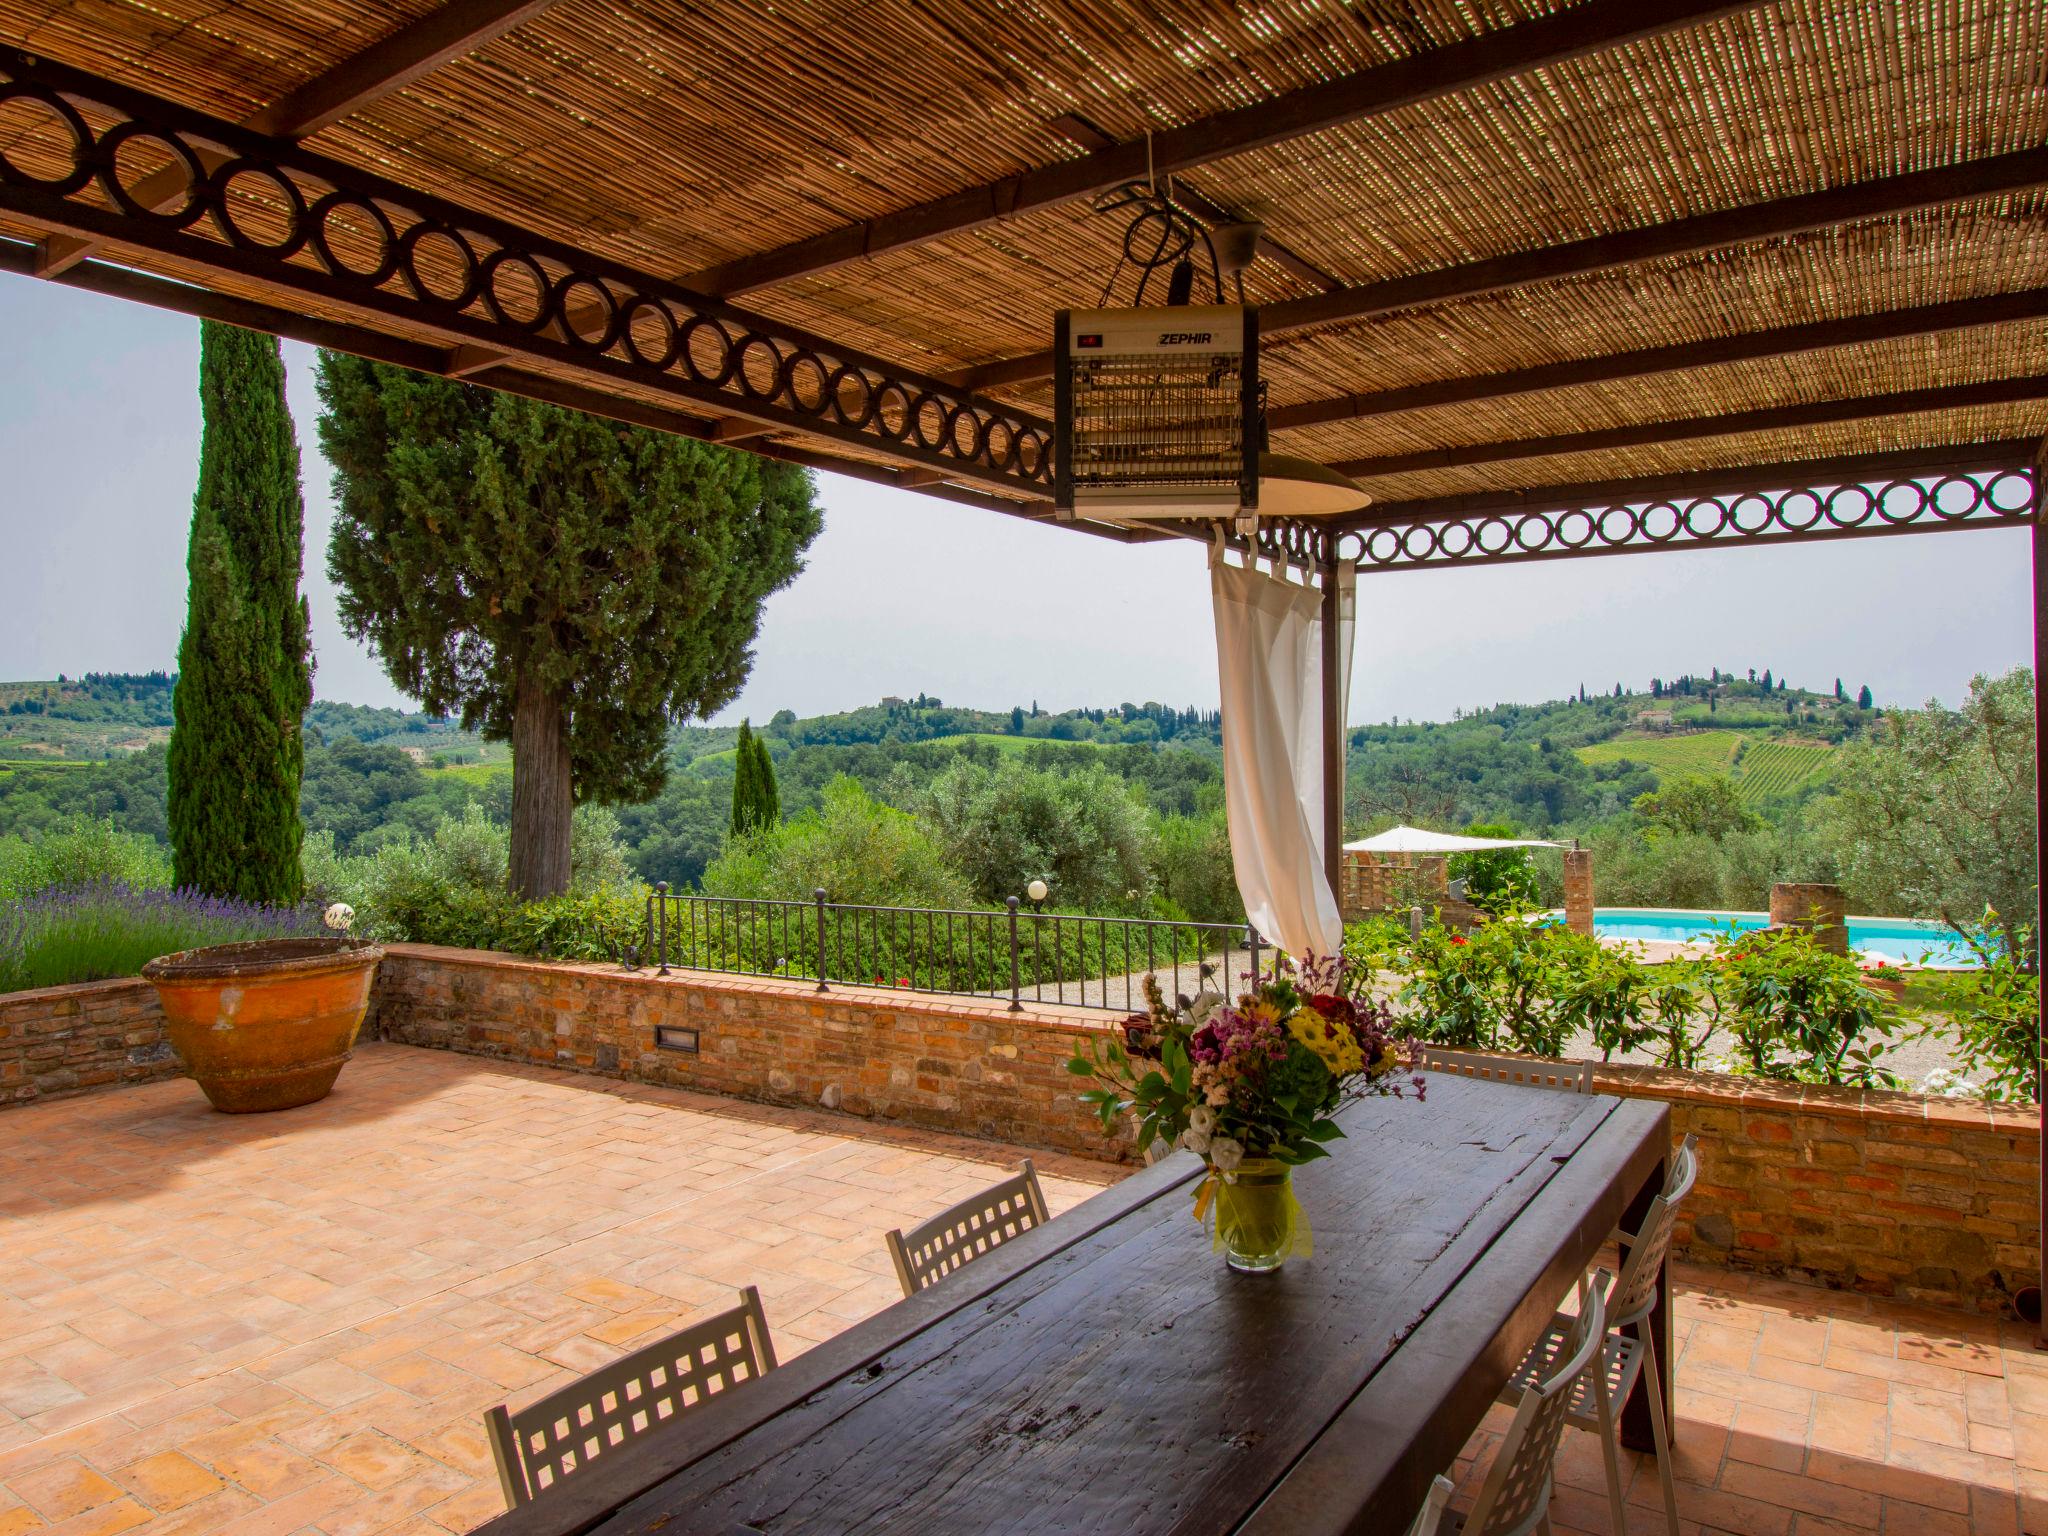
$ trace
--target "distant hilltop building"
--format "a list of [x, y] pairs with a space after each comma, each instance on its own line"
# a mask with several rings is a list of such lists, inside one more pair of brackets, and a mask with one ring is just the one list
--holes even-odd
[[898, 696], [884, 696], [881, 701], [882, 706], [886, 708], [900, 708], [905, 706], [908, 701]]
[[416, 764], [425, 765], [430, 758], [427, 749], [417, 746], [404, 746], [399, 749]]
[[1658, 729], [1671, 729], [1674, 724], [1674, 716], [1670, 710], [1646, 710], [1636, 716], [1637, 724], [1645, 728]]

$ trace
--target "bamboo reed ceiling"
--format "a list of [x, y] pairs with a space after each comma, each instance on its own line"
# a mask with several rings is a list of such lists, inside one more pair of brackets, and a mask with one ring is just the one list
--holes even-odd
[[[307, 149], [646, 275], [714, 280], [748, 311], [931, 376], [1042, 353], [1056, 308], [1098, 303], [1123, 230], [1073, 197], [898, 242], [901, 212], [1131, 142], [1338, 81], [1599, 11], [1603, 0], [1039, 0], [562, 1], [521, 7], [464, 0], [0, 0], [0, 43], [237, 123], [460, 9], [483, 17], [466, 44], [309, 134]], [[1204, 152], [1179, 176], [1207, 205], [1259, 219], [1292, 258], [1254, 262], [1246, 295], [1275, 315], [1289, 302], [2048, 147], [2048, 5], [2036, 0], [1777, 0], [1708, 14], [1243, 150]], [[1279, 447], [1339, 464], [1561, 439], [1563, 451], [1366, 475], [1380, 500], [1405, 500], [1921, 447], [2038, 438], [2048, 432], [2048, 401], [2034, 398], [1885, 413], [1775, 428], [1571, 449], [1573, 435], [2048, 375], [2048, 319], [2033, 311], [1963, 328], [1938, 315], [1901, 333], [1832, 346], [1802, 333], [1736, 361], [1709, 354], [1729, 338], [2048, 290], [2048, 174], [2035, 184], [1662, 256], [1610, 264], [1269, 333], [1263, 357]], [[434, 328], [283, 293], [260, 275], [111, 241], [94, 258], [446, 352]], [[733, 424], [627, 376], [603, 383], [545, 358], [519, 362], [528, 388], [609, 392], [630, 410], [712, 436]], [[883, 444], [824, 440], [782, 424], [755, 422], [753, 443], [888, 475], [906, 461]], [[49, 164], [61, 136], [18, 104], [0, 104], [0, 152], [22, 168]], [[942, 475], [927, 464], [899, 482], [1043, 512], [1036, 492]], [[1051, 392], [1026, 361], [988, 391], [994, 407], [1048, 415]], [[1389, 410], [1370, 396], [1469, 377], [1477, 399]], [[884, 250], [845, 261], [808, 254], [861, 220]], [[50, 228], [0, 207], [7, 266]], [[1519, 372], [1613, 358], [1604, 376], [1572, 382], [1518, 381]], [[239, 189], [251, 230], [284, 228], [282, 205]], [[1683, 347], [1683, 366], [1628, 361], [1643, 349]]]

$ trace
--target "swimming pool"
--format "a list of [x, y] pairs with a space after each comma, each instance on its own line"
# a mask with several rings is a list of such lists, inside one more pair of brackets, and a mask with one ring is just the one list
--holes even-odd
[[[1847, 921], [1850, 952], [1871, 959], [1881, 957], [1888, 962], [1940, 966], [1975, 966], [1974, 958], [1944, 925], [1929, 921], [1896, 918], [1850, 916]], [[1710, 939], [1731, 927], [1741, 932], [1767, 926], [1766, 913], [1672, 909], [1597, 908], [1594, 915], [1595, 934], [1625, 939], [1674, 941]]]

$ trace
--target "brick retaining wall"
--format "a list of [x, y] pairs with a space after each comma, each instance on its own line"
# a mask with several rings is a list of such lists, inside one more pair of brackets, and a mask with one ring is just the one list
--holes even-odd
[[1839, 1087], [1770, 1083], [1718, 1075], [1613, 1065], [1595, 1072], [1598, 1090], [1661, 1099], [1672, 1104], [1674, 1136], [1698, 1136], [1701, 1176], [1678, 1224], [1678, 1247], [1699, 1261], [1866, 1292], [1995, 1312], [2005, 1310], [2010, 1290], [2037, 1281], [2040, 1255], [2040, 1126], [2034, 1108]]
[[[1034, 1003], [1028, 1013], [1011, 1013], [1006, 1001], [940, 996], [837, 984], [821, 995], [813, 982], [678, 972], [667, 978], [608, 965], [564, 965], [426, 946], [390, 945], [373, 993], [373, 1025], [383, 1039], [783, 1103], [812, 1106], [1097, 1157], [1117, 1157], [1129, 1145], [1107, 1142], [1091, 1113], [1074, 1096], [1085, 1085], [1064, 1070], [1077, 1031], [1105, 1029], [1117, 1015]], [[658, 1028], [696, 1031], [695, 1054], [658, 1047]]]
[[122, 979], [0, 994], [0, 1108], [107, 1085], [152, 1081], [181, 1074], [182, 1069], [163, 1035], [163, 1020], [153, 987], [139, 979]]

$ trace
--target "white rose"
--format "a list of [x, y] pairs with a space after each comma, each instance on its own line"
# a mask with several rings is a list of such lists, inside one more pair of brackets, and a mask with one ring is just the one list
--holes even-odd
[[342, 902], [335, 902], [326, 909], [323, 918], [325, 925], [331, 929], [345, 932], [353, 923], [355, 915], [352, 906]]
[[1190, 1128], [1182, 1135], [1182, 1146], [1198, 1155], [1207, 1156], [1211, 1145], [1211, 1137], [1209, 1133]]
[[1217, 1008], [1223, 1005], [1224, 1001], [1221, 995], [1211, 990], [1203, 990], [1188, 1007], [1187, 1014], [1192, 1024], [1198, 1028], [1204, 1025]]
[[1217, 1169], [1226, 1173], [1236, 1170], [1244, 1161], [1245, 1149], [1242, 1143], [1230, 1137], [1217, 1137], [1211, 1142], [1209, 1156]]
[[1189, 1118], [1190, 1128], [1201, 1133], [1211, 1133], [1215, 1130], [1217, 1118], [1215, 1110], [1205, 1104], [1195, 1106], [1190, 1112]]

